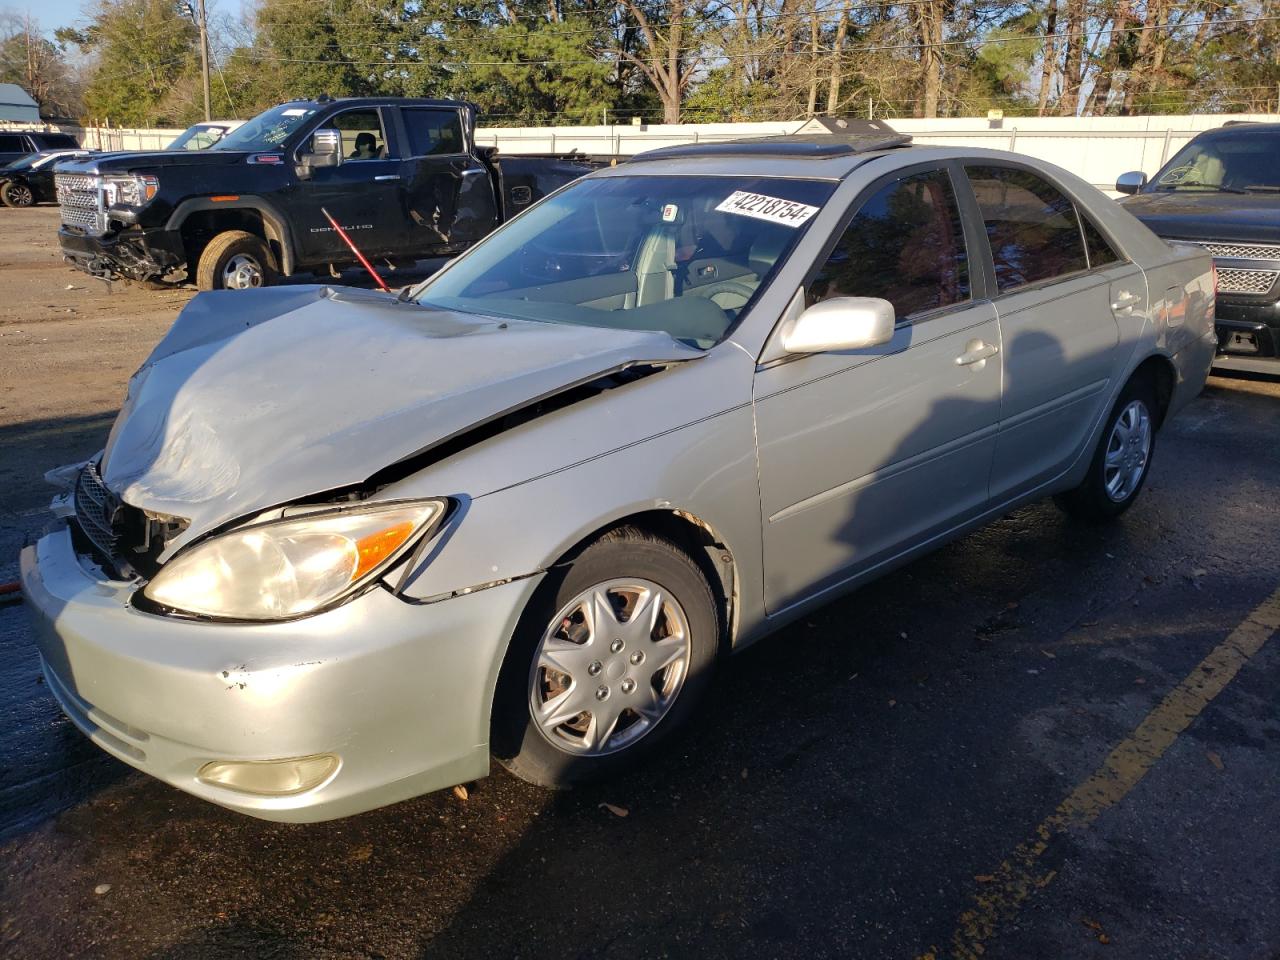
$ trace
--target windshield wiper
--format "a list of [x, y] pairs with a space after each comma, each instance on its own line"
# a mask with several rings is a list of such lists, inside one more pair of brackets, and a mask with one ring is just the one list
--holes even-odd
[[1175, 190], [1184, 187], [1205, 188], [1221, 192], [1225, 192], [1237, 194], [1243, 194], [1248, 191], [1242, 189], [1197, 181], [1185, 181], [1165, 186], [1164, 189], [1171, 190]]
[[1270, 184], [1254, 184], [1243, 188], [1247, 192], [1267, 192], [1280, 193], [1280, 185]]

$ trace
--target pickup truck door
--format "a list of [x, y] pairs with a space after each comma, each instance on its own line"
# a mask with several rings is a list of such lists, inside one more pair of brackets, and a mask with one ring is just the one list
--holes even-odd
[[397, 255], [402, 241], [403, 214], [399, 194], [400, 164], [392, 127], [388, 122], [389, 108], [363, 107], [346, 110], [321, 122], [320, 127], [338, 129], [342, 136], [342, 162], [338, 166], [314, 168], [310, 179], [298, 181], [294, 212], [302, 264], [310, 265], [354, 260], [349, 249], [322, 213], [322, 207], [330, 212], [364, 254], [371, 256]]
[[498, 223], [498, 210], [492, 172], [474, 155], [467, 138], [460, 110], [446, 107], [402, 107], [399, 112], [403, 123], [405, 147], [400, 165], [400, 192], [407, 219], [403, 226], [403, 241], [406, 252], [419, 255], [447, 248], [467, 246], [487, 235]]
[[1000, 397], [999, 332], [994, 306], [984, 298], [980, 277], [971, 278], [968, 251], [978, 239], [975, 224], [965, 227], [955, 199], [958, 170], [925, 166], [898, 172], [868, 187], [853, 205], [854, 214], [804, 292], [809, 303], [839, 296], [875, 296], [892, 302], [899, 321], [891, 342], [873, 348], [787, 357], [759, 368], [754, 385], [764, 541], [766, 607], [770, 615], [884, 563], [982, 513], [988, 502], [988, 476], [994, 449]]

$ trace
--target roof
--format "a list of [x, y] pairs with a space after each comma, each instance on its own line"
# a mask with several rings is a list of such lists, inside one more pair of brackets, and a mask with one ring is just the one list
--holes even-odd
[[875, 152], [909, 145], [912, 137], [897, 132], [881, 121], [835, 118], [818, 118], [808, 122], [793, 134], [659, 148], [636, 155], [630, 162], [663, 160], [697, 157], [766, 157], [821, 160]]
[[0, 120], [28, 122], [38, 122], [40, 119], [38, 106], [35, 100], [22, 88], [16, 84], [8, 83], [0, 83]]
[[446, 107], [450, 108], [469, 107], [474, 109], [474, 105], [467, 101], [450, 99], [385, 96], [361, 97], [330, 97], [323, 94], [317, 97], [294, 98], [286, 103], [305, 103], [317, 106], [341, 105], [346, 106], [382, 106], [386, 105]]
[[1223, 136], [1239, 137], [1259, 133], [1275, 133], [1280, 132], [1280, 123], [1260, 121], [1229, 121], [1221, 126], [1203, 131], [1197, 135], [1196, 139]]

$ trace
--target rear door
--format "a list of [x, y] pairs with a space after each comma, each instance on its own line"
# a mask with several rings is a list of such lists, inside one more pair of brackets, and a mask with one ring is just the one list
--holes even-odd
[[404, 227], [403, 240], [408, 250], [420, 252], [442, 247], [465, 246], [483, 237], [496, 226], [498, 213], [494, 184], [489, 169], [469, 151], [461, 110], [453, 108], [417, 106], [400, 108], [406, 145], [400, 167], [400, 192], [408, 217]]
[[1123, 358], [1118, 356], [1119, 327], [1115, 313], [1140, 314], [1146, 307], [1146, 283], [1140, 267], [1119, 257], [1065, 192], [1036, 172], [1015, 164], [984, 162], [965, 166], [983, 222], [997, 289], [995, 303], [1001, 328], [1003, 376], [1000, 427], [991, 476], [991, 498], [997, 503], [1031, 491], [1063, 473], [1076, 459], [1107, 402]]
[[319, 126], [341, 131], [343, 160], [339, 166], [313, 169], [311, 179], [298, 181], [299, 242], [304, 263], [348, 262], [354, 259], [342, 238], [337, 234], [321, 210], [329, 211], [365, 255], [390, 256], [401, 251], [404, 214], [399, 193], [400, 163], [390, 108], [356, 107], [326, 118]]
[[766, 575], [766, 606], [771, 614], [893, 558], [981, 513], [988, 501], [987, 483], [993, 453], [1000, 395], [999, 330], [994, 309], [985, 296], [984, 276], [972, 271], [967, 249], [981, 241], [971, 222], [967, 232], [957, 205], [956, 168], [928, 166], [900, 171], [868, 187], [852, 207], [851, 217], [804, 290], [808, 304], [839, 295], [887, 298], [899, 320], [891, 343], [868, 349], [787, 357], [757, 371], [755, 392]]

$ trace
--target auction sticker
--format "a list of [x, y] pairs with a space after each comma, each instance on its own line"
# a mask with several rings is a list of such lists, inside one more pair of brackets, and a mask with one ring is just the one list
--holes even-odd
[[736, 214], [781, 224], [793, 228], [802, 225], [818, 211], [817, 207], [793, 201], [742, 191], [735, 191], [715, 208], [717, 211]]

